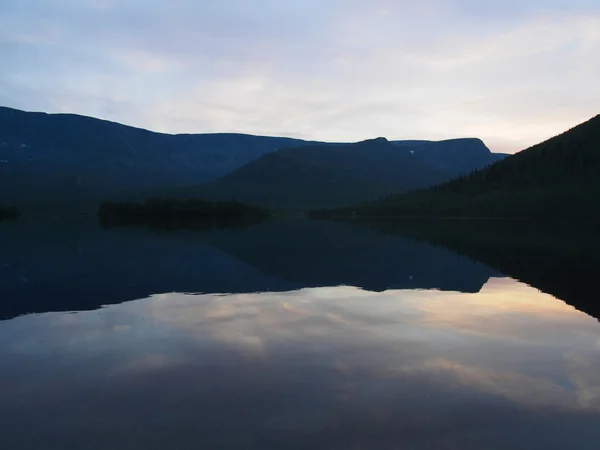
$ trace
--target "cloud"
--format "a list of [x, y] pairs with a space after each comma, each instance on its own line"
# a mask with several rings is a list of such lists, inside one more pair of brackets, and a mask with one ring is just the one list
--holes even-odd
[[15, 107], [87, 114], [167, 132], [201, 132], [230, 131], [278, 135], [282, 134], [326, 140], [349, 141], [373, 137], [441, 139], [462, 136], [481, 136], [495, 151], [516, 151], [552, 136], [598, 113], [600, 64], [600, 5], [592, 0], [536, 2], [520, 1], [431, 0], [423, 2], [342, 0], [290, 2], [228, 0], [200, 2], [185, 0], [171, 2], [38, 0], [24, 4], [16, 0], [8, 0], [0, 6], [0, 56], [4, 62], [0, 72], [0, 102]]

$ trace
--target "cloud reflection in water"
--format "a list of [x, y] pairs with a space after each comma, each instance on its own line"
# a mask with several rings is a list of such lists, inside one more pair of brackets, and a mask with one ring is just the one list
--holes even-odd
[[[591, 448], [600, 431], [591, 425], [600, 423], [600, 323], [556, 299], [510, 279], [492, 279], [479, 294], [432, 291], [389, 291], [377, 294], [350, 287], [304, 289], [295, 292], [224, 295], [164, 294], [95, 311], [73, 314], [52, 313], [23, 317], [0, 323], [0, 357], [5, 362], [0, 369], [0, 419], [7, 424], [0, 436], [15, 449], [26, 448], [34, 440], [46, 439], [50, 449], [93, 441], [101, 448], [162, 448], [193, 448], [195, 442], [218, 448], [348, 448], [349, 443], [367, 448], [396, 448], [401, 441], [414, 448], [566, 448]], [[35, 438], [25, 432], [30, 423], [41, 424]]]

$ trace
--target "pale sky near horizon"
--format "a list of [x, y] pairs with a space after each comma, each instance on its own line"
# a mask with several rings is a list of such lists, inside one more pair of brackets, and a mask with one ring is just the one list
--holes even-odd
[[441, 139], [457, 137], [481, 137], [493, 151], [515, 152], [557, 134], [600, 113], [600, 0], [305, 0], [301, 1], [249, 0], [1, 0], [0, 13], [0, 105], [35, 111], [79, 113], [163, 132], [236, 132], [335, 141], [354, 141], [380, 136], [395, 139]]

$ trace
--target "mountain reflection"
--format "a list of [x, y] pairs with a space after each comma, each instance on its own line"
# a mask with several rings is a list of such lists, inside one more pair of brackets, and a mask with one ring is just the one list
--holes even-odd
[[600, 305], [597, 289], [597, 276], [600, 272], [600, 224], [593, 221], [571, 221], [499, 220], [439, 220], [414, 219], [410, 220], [386, 220], [374, 222], [365, 221], [353, 222], [357, 226], [364, 226], [386, 234], [405, 237], [445, 248], [474, 259], [490, 266], [513, 278], [520, 280], [560, 299], [595, 317], [600, 318]]
[[[562, 302], [514, 280], [493, 278], [476, 294], [424, 290], [372, 292], [349, 286], [316, 288], [277, 293], [215, 295], [163, 294], [91, 312], [29, 316], [3, 322], [0, 327], [0, 357], [3, 361], [0, 412], [3, 442], [11, 449], [31, 448], [41, 441], [47, 449], [76, 448], [90, 441], [98, 448], [158, 449], [169, 448], [197, 448], [198, 442], [211, 448], [301, 449], [398, 448], [399, 442], [407, 448], [506, 449], [592, 449], [600, 437], [600, 363], [598, 322]], [[36, 433], [26, 432], [36, 422]]]
[[600, 438], [600, 323], [564, 301], [593, 314], [599, 251], [589, 230], [547, 232], [528, 222], [423, 222], [345, 223], [298, 220], [276, 220], [236, 229], [177, 230], [122, 228], [101, 229], [95, 222], [13, 223], [0, 226], [0, 318], [0, 345], [0, 442], [10, 450], [70, 448], [185, 449], [391, 449], [529, 450], [595, 449]]
[[436, 289], [477, 293], [491, 276], [502, 276], [487, 266], [442, 248], [348, 224], [302, 220], [276, 220], [238, 229], [212, 229], [200, 231], [176, 230], [158, 233], [143, 229], [128, 228], [103, 230], [94, 223], [31, 223], [23, 222], [0, 226], [0, 236], [3, 246], [0, 256], [0, 318], [10, 318], [26, 313], [93, 309], [103, 305], [119, 303], [166, 292], [243, 293], [270, 291], [287, 291], [310, 287], [346, 285], [377, 291], [392, 289]]

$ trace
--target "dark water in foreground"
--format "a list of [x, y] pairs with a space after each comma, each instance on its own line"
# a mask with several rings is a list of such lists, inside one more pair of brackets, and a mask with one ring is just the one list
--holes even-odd
[[[10, 449], [305, 449], [596, 449], [600, 440], [600, 322], [562, 300], [594, 315], [594, 281], [582, 286], [581, 273], [597, 268], [594, 246], [538, 244], [519, 253], [512, 249], [507, 256], [481, 241], [474, 247], [457, 234], [429, 239], [446, 248], [407, 238], [387, 227], [377, 230], [362, 226], [297, 220], [265, 223], [237, 230], [151, 232], [143, 229], [100, 229], [94, 224], [1, 224], [0, 231], [0, 447]], [[524, 253], [534, 258], [552, 259], [555, 267], [533, 272]], [[582, 264], [571, 275], [562, 265]], [[564, 275], [547, 277], [551, 269]], [[472, 259], [476, 255], [494, 268]], [[577, 280], [579, 289], [567, 286]], [[417, 239], [417, 232], [403, 233]]]

